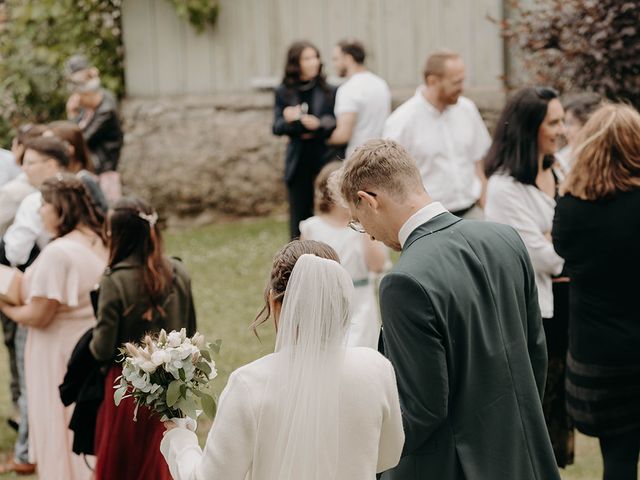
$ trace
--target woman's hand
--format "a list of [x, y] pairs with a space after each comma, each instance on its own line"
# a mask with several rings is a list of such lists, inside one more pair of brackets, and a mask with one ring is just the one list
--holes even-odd
[[165, 426], [165, 431], [163, 434], [173, 429], [178, 428], [178, 426], [175, 422], [171, 420], [166, 420], [168, 421], [163, 422], [164, 428]]
[[283, 115], [288, 124], [301, 119], [301, 108], [299, 104], [295, 106], [291, 106], [285, 107], [283, 111]]
[[320, 126], [320, 122], [319, 118], [313, 115], [305, 114], [300, 119], [301, 122], [304, 127], [308, 130], [314, 131], [318, 129]]

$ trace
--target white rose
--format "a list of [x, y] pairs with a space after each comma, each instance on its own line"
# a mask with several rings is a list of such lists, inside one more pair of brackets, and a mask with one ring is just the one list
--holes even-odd
[[180, 346], [182, 342], [181, 333], [176, 331], [173, 331], [168, 334], [167, 341], [168, 346], [174, 348]]
[[163, 349], [159, 349], [154, 352], [151, 356], [151, 362], [157, 367], [171, 360], [171, 356], [170, 355], [167, 351]]

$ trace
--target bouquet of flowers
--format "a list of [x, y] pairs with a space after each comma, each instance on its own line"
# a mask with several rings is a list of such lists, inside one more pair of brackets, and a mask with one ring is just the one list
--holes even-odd
[[212, 420], [216, 410], [216, 400], [204, 390], [208, 383], [218, 375], [211, 355], [212, 351], [219, 354], [220, 340], [212, 344], [206, 343], [203, 335], [196, 333], [191, 338], [187, 337], [185, 328], [178, 331], [167, 332], [162, 329], [156, 338], [146, 335], [141, 345], [128, 343], [120, 350], [122, 354], [122, 375], [116, 378], [114, 398], [115, 404], [119, 405], [123, 398], [132, 397], [135, 403], [134, 422], [139, 408], [142, 404], [161, 416], [161, 421], [177, 418], [190, 418], [196, 421], [199, 411], [203, 411]]

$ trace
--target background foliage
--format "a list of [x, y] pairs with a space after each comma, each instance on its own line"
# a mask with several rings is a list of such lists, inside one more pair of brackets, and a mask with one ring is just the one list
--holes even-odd
[[511, 18], [503, 23], [504, 34], [513, 41], [517, 55], [537, 83], [553, 85], [563, 92], [575, 90], [593, 90], [613, 100], [625, 100], [640, 108], [640, 2], [619, 0], [537, 0], [532, 8], [525, 8], [518, 2], [511, 2]]
[[[103, 85], [120, 96], [124, 95], [123, 48], [122, 43], [121, 12], [122, 0], [6, 0], [0, 7], [0, 146], [8, 147], [10, 141], [12, 129], [24, 122], [44, 122], [65, 117], [64, 106], [69, 93], [66, 88], [63, 76], [63, 64], [70, 55], [83, 52], [100, 71]], [[169, 0], [180, 17], [188, 21], [199, 31], [216, 22], [218, 8], [217, 0]]]

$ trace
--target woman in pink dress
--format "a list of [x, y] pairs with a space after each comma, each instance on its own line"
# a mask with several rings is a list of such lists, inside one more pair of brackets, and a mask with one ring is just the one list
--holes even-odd
[[1, 310], [16, 322], [29, 327], [25, 355], [25, 371], [28, 401], [30, 462], [37, 463], [39, 480], [90, 480], [92, 472], [88, 465], [93, 463], [93, 459], [87, 459], [72, 453], [72, 432], [67, 428], [74, 407], [64, 407], [60, 399], [58, 387], [62, 382], [71, 353], [77, 341], [84, 332], [96, 324], [89, 293], [98, 282], [106, 266], [107, 252], [102, 231], [102, 216], [96, 211], [82, 182], [73, 175], [59, 174], [44, 182], [41, 188], [42, 204], [40, 211], [44, 227], [55, 239], [45, 247], [31, 267], [26, 271], [22, 285], [25, 304], [21, 306], [0, 305]]

